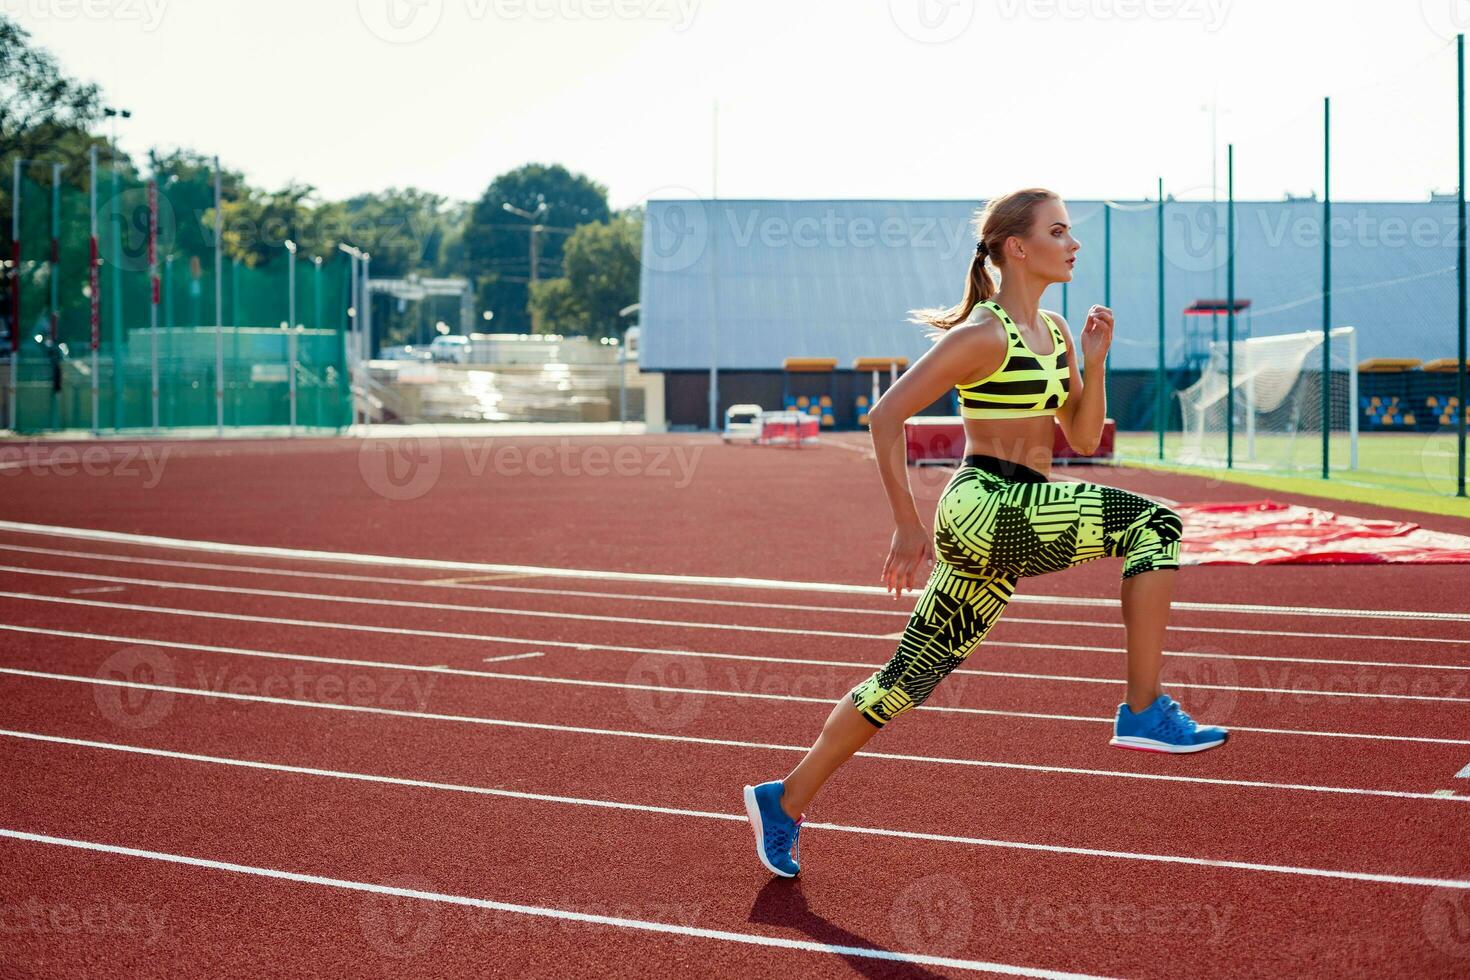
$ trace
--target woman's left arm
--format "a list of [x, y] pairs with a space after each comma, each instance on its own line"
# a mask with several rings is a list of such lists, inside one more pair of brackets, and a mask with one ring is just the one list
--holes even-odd
[[[1057, 320], [1066, 338], [1069, 352], [1069, 396], [1057, 411], [1057, 419], [1069, 444], [1081, 455], [1090, 455], [1098, 448], [1106, 413], [1105, 370], [1107, 352], [1111, 344], [1114, 320], [1112, 311], [1106, 307], [1095, 305], [1090, 308], [1082, 331], [1080, 348], [1074, 341], [1065, 319], [1055, 313], [1049, 314]], [[1079, 366], [1079, 353], [1086, 363]]]

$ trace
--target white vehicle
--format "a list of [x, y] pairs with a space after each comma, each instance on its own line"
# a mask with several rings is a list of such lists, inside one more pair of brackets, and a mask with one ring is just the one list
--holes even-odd
[[733, 440], [755, 442], [760, 438], [762, 423], [762, 407], [755, 404], [735, 404], [726, 409], [722, 441], [729, 442]]
[[431, 351], [423, 346], [404, 345], [383, 348], [380, 352], [380, 360], [388, 360], [427, 361], [431, 359]]
[[447, 362], [461, 364], [468, 363], [470, 352], [470, 339], [464, 336], [456, 335], [442, 335], [434, 338], [430, 345], [430, 351], [433, 362]]

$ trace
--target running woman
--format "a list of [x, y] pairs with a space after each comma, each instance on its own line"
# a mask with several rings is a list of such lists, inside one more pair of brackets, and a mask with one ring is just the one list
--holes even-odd
[[[1112, 746], [1170, 753], [1199, 752], [1225, 743], [1226, 729], [1198, 724], [1160, 688], [1163, 642], [1178, 565], [1182, 521], [1169, 507], [1124, 490], [1090, 483], [1049, 481], [1055, 417], [1071, 446], [1087, 455], [1096, 449], [1106, 413], [1104, 369], [1115, 323], [1111, 309], [1093, 305], [1081, 331], [1081, 365], [1065, 318], [1038, 308], [1047, 286], [1071, 281], [1078, 249], [1066, 207], [1056, 193], [1028, 188], [991, 201], [974, 219], [978, 241], [961, 302], [955, 308], [914, 310], [914, 322], [930, 325], [934, 344], [870, 411], [869, 424], [881, 479], [897, 525], [881, 579], [895, 599], [917, 584], [923, 567], [933, 567], [892, 658], [835, 704], [816, 743], [786, 778], [743, 788], [760, 862], [777, 875], [790, 878], [799, 872], [798, 842], [803, 811], [830, 776], [893, 718], [923, 703], [941, 680], [972, 653], [999, 619], [1021, 577], [1055, 572], [1103, 557], [1123, 559], [1121, 596], [1127, 648], [1126, 701], [1117, 706]], [[967, 451], [938, 502], [931, 545], [907, 481], [904, 422], [953, 388], [958, 389]], [[986, 261], [1000, 273], [997, 291]]]

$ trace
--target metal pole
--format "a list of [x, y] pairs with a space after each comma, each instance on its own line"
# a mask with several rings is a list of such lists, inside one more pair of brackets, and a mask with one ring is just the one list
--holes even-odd
[[1234, 227], [1235, 213], [1233, 193], [1233, 143], [1227, 145], [1227, 376], [1226, 409], [1227, 450], [1226, 457], [1227, 468], [1233, 468], [1234, 405], [1235, 313], [1235, 250]]
[[223, 338], [222, 247], [222, 188], [218, 155], [213, 157], [214, 169], [214, 198], [215, 212], [214, 235], [215, 297], [215, 388], [217, 435], [222, 438], [224, 434], [224, 373]]
[[1104, 305], [1111, 308], [1111, 286], [1112, 282], [1111, 267], [1111, 208], [1106, 200], [1103, 205], [1104, 209]]
[[[534, 222], [531, 226], [529, 235], [530, 247], [530, 280], [528, 290], [534, 294], [534, 287], [538, 281], [538, 231], [541, 226]], [[530, 305], [532, 334], [540, 333], [540, 322], [539, 311], [533, 300]]]
[[1466, 155], [1464, 57], [1464, 34], [1457, 35], [1457, 75], [1458, 97], [1457, 123], [1458, 131], [1458, 247], [1457, 264], [1458, 278], [1458, 352], [1459, 362], [1457, 366], [1458, 427], [1457, 440], [1457, 497], [1466, 497], [1466, 449], [1467, 427], [1466, 381], [1467, 367], [1467, 234], [1465, 181]]
[[18, 390], [21, 383], [21, 308], [21, 157], [15, 157], [15, 177], [10, 185], [10, 288], [10, 393], [10, 410], [7, 419], [13, 432], [19, 432], [16, 416], [19, 406]]
[[96, 185], [97, 175], [97, 148], [93, 144], [89, 149], [89, 250], [88, 273], [89, 315], [89, 336], [91, 367], [91, 398], [92, 432], [95, 437], [100, 434], [99, 402], [100, 398], [99, 363], [100, 323], [100, 300], [99, 291]]
[[60, 387], [62, 366], [60, 359], [59, 334], [59, 288], [60, 266], [59, 242], [60, 238], [60, 181], [62, 164], [53, 162], [51, 170], [51, 224], [48, 333], [51, 347], [50, 368], [52, 379], [50, 405], [50, 425], [53, 430], [60, 428]]
[[118, 212], [120, 174], [114, 136], [114, 149], [111, 169], [110, 236], [112, 244], [111, 278], [112, 310], [111, 325], [112, 341], [114, 424], [112, 428], [116, 434], [123, 428], [125, 419], [125, 392], [127, 376], [126, 336], [123, 325], [123, 312], [121, 270], [122, 249], [119, 226], [122, 219]]
[[[172, 328], [178, 325], [175, 313], [174, 298], [176, 292], [175, 281], [172, 271], [175, 255], [171, 252], [163, 257], [162, 265], [162, 299], [160, 304], [162, 327]], [[176, 407], [177, 393], [177, 385], [170, 386], [169, 417], [171, 425], [177, 417]], [[170, 330], [168, 349], [165, 354], [176, 369], [173, 340], [173, 331]]]
[[[1322, 359], [1321, 396], [1322, 431], [1321, 446], [1321, 475], [1324, 480], [1330, 478], [1330, 455], [1331, 411], [1330, 392], [1332, 383], [1331, 366], [1331, 261], [1330, 134], [1330, 98], [1323, 97], [1323, 151], [1324, 185], [1322, 220], [1323, 250]], [[1357, 412], [1356, 404], [1349, 406], [1349, 411]]]
[[363, 252], [362, 256], [360, 285], [361, 293], [361, 302], [360, 311], [362, 327], [363, 357], [365, 361], [371, 361], [373, 352], [372, 325], [371, 318], [370, 253]]
[[289, 240], [284, 243], [287, 251], [288, 305], [287, 330], [288, 350], [288, 377], [290, 434], [293, 438], [296, 433], [297, 412], [296, 353], [295, 335], [296, 331], [295, 300], [295, 259], [296, 247], [294, 242]]
[[1356, 329], [1351, 327], [1348, 336], [1349, 349], [1348, 372], [1350, 409], [1348, 414], [1350, 438], [1350, 469], [1356, 471], [1358, 467], [1359, 418], [1357, 409], [1358, 401], [1358, 363]]
[[[718, 99], [713, 100], [711, 140], [711, 169], [712, 177], [710, 211], [708, 222], [710, 257], [708, 280], [708, 294], [710, 303], [709, 320], [710, 368], [709, 372], [708, 399], [709, 427], [711, 432], [719, 431], [718, 401], [719, 397], [718, 341], [719, 335], [717, 289], [717, 243], [719, 237], [717, 223], [718, 179]], [[797, 428], [797, 441], [800, 446], [800, 424], [798, 419]]]
[[1156, 220], [1157, 232], [1157, 292], [1158, 296], [1156, 376], [1156, 406], [1157, 458], [1163, 461], [1165, 454], [1164, 448], [1166, 419], [1169, 403], [1166, 396], [1165, 349], [1165, 263], [1164, 234], [1165, 230], [1163, 184], [1161, 176], [1157, 181], [1158, 199]]
[[148, 227], [147, 254], [150, 296], [150, 357], [151, 373], [150, 398], [152, 427], [156, 434], [160, 426], [160, 416], [159, 403], [160, 385], [158, 355], [158, 341], [160, 285], [156, 249], [157, 221], [158, 209], [157, 193], [158, 189], [156, 180], [150, 180], [147, 185], [148, 201]]
[[626, 421], [626, 339], [625, 335], [620, 341], [617, 361], [619, 376], [619, 402], [620, 410], [619, 415], [620, 429]]
[[322, 278], [322, 256], [313, 256], [314, 271], [313, 300], [313, 324], [315, 328], [319, 329], [323, 326], [321, 308]]

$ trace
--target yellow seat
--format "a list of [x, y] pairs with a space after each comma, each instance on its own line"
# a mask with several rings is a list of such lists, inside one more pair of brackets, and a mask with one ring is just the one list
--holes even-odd
[[809, 398], [804, 395], [797, 397], [797, 407], [805, 409], [809, 404]]

